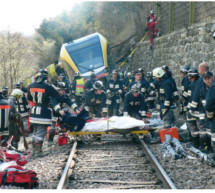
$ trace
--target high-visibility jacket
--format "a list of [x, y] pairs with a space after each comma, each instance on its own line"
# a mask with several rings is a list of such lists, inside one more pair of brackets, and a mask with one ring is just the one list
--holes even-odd
[[76, 79], [76, 89], [75, 93], [83, 93], [84, 91], [84, 83], [85, 83], [83, 78], [79, 78], [81, 79]]

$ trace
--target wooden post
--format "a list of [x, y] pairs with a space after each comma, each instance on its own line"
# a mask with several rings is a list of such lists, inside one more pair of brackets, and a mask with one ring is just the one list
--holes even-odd
[[190, 14], [189, 23], [190, 25], [195, 23], [195, 2], [190, 2]]
[[170, 2], [170, 32], [174, 31], [174, 2]]

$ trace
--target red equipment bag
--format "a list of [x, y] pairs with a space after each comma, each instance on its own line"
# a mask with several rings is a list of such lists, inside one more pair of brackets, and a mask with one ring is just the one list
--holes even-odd
[[2, 153], [4, 154], [8, 162], [9, 161], [16, 161], [17, 164], [21, 166], [24, 166], [27, 162], [27, 156], [23, 156], [23, 155], [15, 151], [11, 151], [5, 152], [3, 151]]
[[31, 170], [25, 169], [19, 166], [11, 166], [7, 168], [2, 172], [0, 172], [0, 186], [5, 185], [10, 185], [8, 184], [17, 185], [22, 185], [26, 188], [32, 188], [38, 185], [38, 182], [37, 173]]
[[66, 133], [61, 133], [63, 134], [59, 134], [58, 139], [58, 144], [59, 146], [66, 145], [68, 140], [68, 134]]

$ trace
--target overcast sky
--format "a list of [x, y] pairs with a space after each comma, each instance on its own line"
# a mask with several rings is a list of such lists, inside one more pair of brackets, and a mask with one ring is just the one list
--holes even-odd
[[37, 28], [45, 18], [49, 18], [54, 17], [58, 15], [64, 11], [62, 10], [70, 10], [75, 3], [80, 2], [80, 0], [25, 0], [1, 0], [0, 3], [0, 31], [4, 30], [8, 30], [8, 29], [14, 32], [21, 32], [26, 35], [32, 35], [34, 32], [34, 28]]

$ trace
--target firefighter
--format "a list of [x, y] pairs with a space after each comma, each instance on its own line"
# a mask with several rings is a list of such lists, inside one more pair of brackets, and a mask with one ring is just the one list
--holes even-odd
[[18, 101], [22, 100], [23, 95], [25, 95], [22, 93], [24, 92], [19, 89], [14, 89], [11, 94], [11, 95], [8, 100], [11, 107], [11, 116], [9, 124], [9, 135], [10, 137], [13, 136], [13, 141], [12, 139], [11, 145], [17, 149], [18, 149], [18, 144], [20, 140], [20, 128], [21, 116], [20, 112], [19, 114]]
[[[74, 112], [78, 113], [80, 112], [76, 104], [72, 102], [71, 98], [66, 94], [66, 86], [64, 82], [58, 82], [58, 90], [60, 95], [59, 102], [61, 109], [63, 109], [65, 113], [69, 111], [69, 108], [72, 108]], [[53, 113], [52, 124], [49, 130], [48, 146], [49, 146], [53, 145], [53, 141], [55, 133], [55, 130], [57, 119], [60, 115], [59, 113], [54, 110], [53, 110], [54, 112]], [[52, 103], [52, 98], [51, 100], [51, 105]]]
[[7, 99], [8, 98], [8, 94], [9, 88], [7, 86], [3, 86], [2, 91], [2, 95]]
[[128, 91], [128, 87], [131, 82], [134, 81], [134, 77], [132, 76], [131, 72], [128, 72], [126, 77], [124, 79], [123, 83], [124, 87], [124, 91], [127, 92]]
[[174, 124], [175, 116], [174, 118], [174, 113], [172, 108], [173, 104], [173, 95], [174, 89], [169, 79], [165, 73], [163, 69], [158, 67], [153, 70], [153, 75], [159, 83], [158, 88], [158, 111], [160, 108], [160, 112], [161, 118], [164, 122], [166, 128], [169, 128], [173, 126]]
[[9, 119], [11, 115], [10, 111], [11, 108], [7, 99], [4, 97], [2, 92], [0, 92], [0, 115], [1, 113], [0, 120], [0, 144], [1, 146], [5, 146], [7, 141], [8, 141], [9, 137]]
[[[205, 108], [207, 116], [208, 124], [211, 130], [211, 139], [212, 153], [208, 156], [211, 161], [212, 159], [215, 163], [215, 115], [214, 117], [215, 113], [215, 82], [213, 79], [213, 81], [209, 87], [208, 91], [206, 95], [206, 101]], [[207, 85], [206, 80], [205, 80], [204, 81]], [[208, 80], [208, 82], [212, 81], [210, 80]], [[210, 79], [209, 77], [208, 79]], [[205, 76], [204, 78], [205, 79]], [[209, 85], [210, 83], [208, 84]]]
[[[156, 92], [155, 88], [150, 88], [152, 89], [148, 89], [147, 97], [148, 111], [151, 112], [152, 112], [155, 107], [156, 93]], [[154, 81], [153, 77], [152, 72], [147, 72], [147, 77], [149, 84], [153, 84], [154, 82]]]
[[81, 76], [79, 72], [75, 72], [73, 82], [72, 80], [71, 87], [71, 95], [73, 99], [73, 103], [74, 102], [78, 105], [79, 109], [82, 105], [83, 100], [84, 86], [84, 80]]
[[199, 113], [202, 114], [204, 113], [204, 120], [201, 120], [202, 122], [204, 121], [204, 124], [206, 129], [207, 135], [207, 139], [205, 141], [205, 145], [201, 145], [204, 149], [201, 150], [204, 151], [208, 153], [211, 149], [211, 134], [210, 123], [207, 117], [205, 108], [206, 102], [206, 98], [208, 94], [208, 90], [212, 83], [213, 83], [214, 79], [212, 72], [208, 71], [206, 71], [203, 75], [203, 79], [204, 83], [201, 89], [200, 93], [200, 97], [201, 103], [203, 106], [202, 111]]
[[27, 122], [29, 114], [30, 109], [29, 104], [27, 100], [27, 99], [26, 95], [25, 95], [23, 90], [21, 90], [21, 87], [23, 89], [23, 86], [20, 86], [23, 84], [19, 82], [18, 81], [15, 85], [15, 89], [18, 89], [22, 91], [23, 92], [23, 93], [22, 97], [17, 100], [16, 99], [16, 103], [17, 113], [18, 111], [23, 121], [25, 131], [28, 131], [28, 126]]
[[152, 9], [150, 12], [150, 16], [148, 18], [146, 23], [148, 34], [150, 37], [150, 49], [154, 48], [153, 47], [153, 39], [158, 35], [158, 31], [160, 31], [156, 28], [156, 24], [159, 22], [160, 18], [160, 16], [156, 21], [156, 17], [154, 17], [154, 12]]
[[200, 144], [199, 139], [199, 131], [197, 125], [197, 118], [190, 113], [191, 104], [193, 99], [194, 93], [195, 88], [198, 80], [199, 78], [198, 70], [194, 68], [190, 68], [192, 69], [189, 69], [188, 73], [190, 84], [188, 88], [187, 94], [188, 98], [187, 96], [188, 103], [187, 108], [187, 121], [188, 129], [191, 134], [192, 139], [192, 143], [194, 147], [199, 148]]
[[163, 66], [162, 67], [162, 68], [165, 72], [172, 85], [173, 89], [173, 101], [176, 102], [179, 100], [179, 96], [177, 86], [175, 80], [172, 75], [172, 73], [169, 68], [169, 67], [165, 65]]
[[148, 82], [144, 77], [144, 72], [142, 68], [139, 68], [134, 74], [135, 78], [136, 79], [129, 84], [129, 89], [131, 89], [131, 88], [135, 83], [138, 87], [139, 85], [140, 91], [144, 96], [146, 99], [147, 95], [147, 91], [149, 87], [149, 83]]
[[139, 88], [135, 83], [131, 88], [131, 89], [125, 96], [124, 105], [123, 116], [130, 116], [137, 119], [142, 120], [144, 118], [146, 118], [147, 106], [146, 102], [145, 101], [144, 97], [142, 93], [141, 94]]
[[48, 74], [47, 70], [41, 70], [38, 74], [36, 78], [34, 83], [30, 84], [28, 88], [28, 100], [34, 102], [35, 106], [32, 107], [30, 117], [30, 123], [33, 128], [32, 143], [33, 150], [31, 156], [34, 158], [41, 157], [45, 156], [42, 151], [43, 140], [46, 134], [47, 128], [48, 125], [49, 127], [52, 123], [52, 112], [50, 108], [50, 98], [52, 98], [52, 102], [54, 110], [57, 112], [62, 116], [66, 114], [60, 109], [60, 105], [58, 103], [59, 98], [59, 94], [57, 90], [51, 85], [46, 82], [47, 78], [48, 78]]
[[106, 88], [107, 98], [106, 104], [108, 105], [108, 116], [110, 117], [114, 115], [117, 116], [119, 115], [119, 110], [121, 99], [120, 95], [122, 95], [123, 91], [123, 85], [121, 81], [120, 81], [118, 76], [118, 72], [117, 70], [113, 70], [112, 73], [112, 78], [109, 80], [108, 80]]
[[180, 70], [180, 75], [182, 80], [181, 83], [181, 95], [179, 99], [180, 102], [179, 107], [180, 115], [186, 115], [188, 102], [188, 88], [190, 84], [188, 73], [188, 70], [191, 68], [187, 65], [183, 66]]
[[203, 80], [203, 74], [207, 71], [209, 71], [209, 67], [207, 63], [201, 63], [198, 68], [200, 76], [200, 77], [197, 82], [195, 88], [191, 104], [190, 111], [190, 112], [192, 115], [197, 117], [197, 125], [199, 132], [200, 142], [201, 148], [202, 150], [206, 148], [207, 148], [208, 138], [206, 129], [204, 121], [205, 117], [204, 108], [202, 104], [201, 97], [200, 98], [201, 88], [206, 85], [205, 84]]
[[69, 87], [70, 83], [68, 79], [66, 77], [64, 73], [60, 73], [59, 76], [59, 82], [64, 82], [66, 85], [66, 93], [69, 94], [70, 94], [70, 88]]
[[89, 116], [91, 119], [97, 117], [107, 117], [107, 112], [106, 97], [106, 93], [102, 90], [104, 89], [103, 84], [101, 81], [96, 81], [93, 85], [93, 89], [89, 90], [86, 96], [85, 107], [85, 109], [89, 112]]
[[84, 98], [83, 96], [84, 100], [84, 102], [86, 98], [85, 98], [88, 91], [92, 89], [93, 88], [93, 84], [95, 83], [97, 77], [93, 72], [90, 76], [90, 79], [85, 82], [84, 87]]

